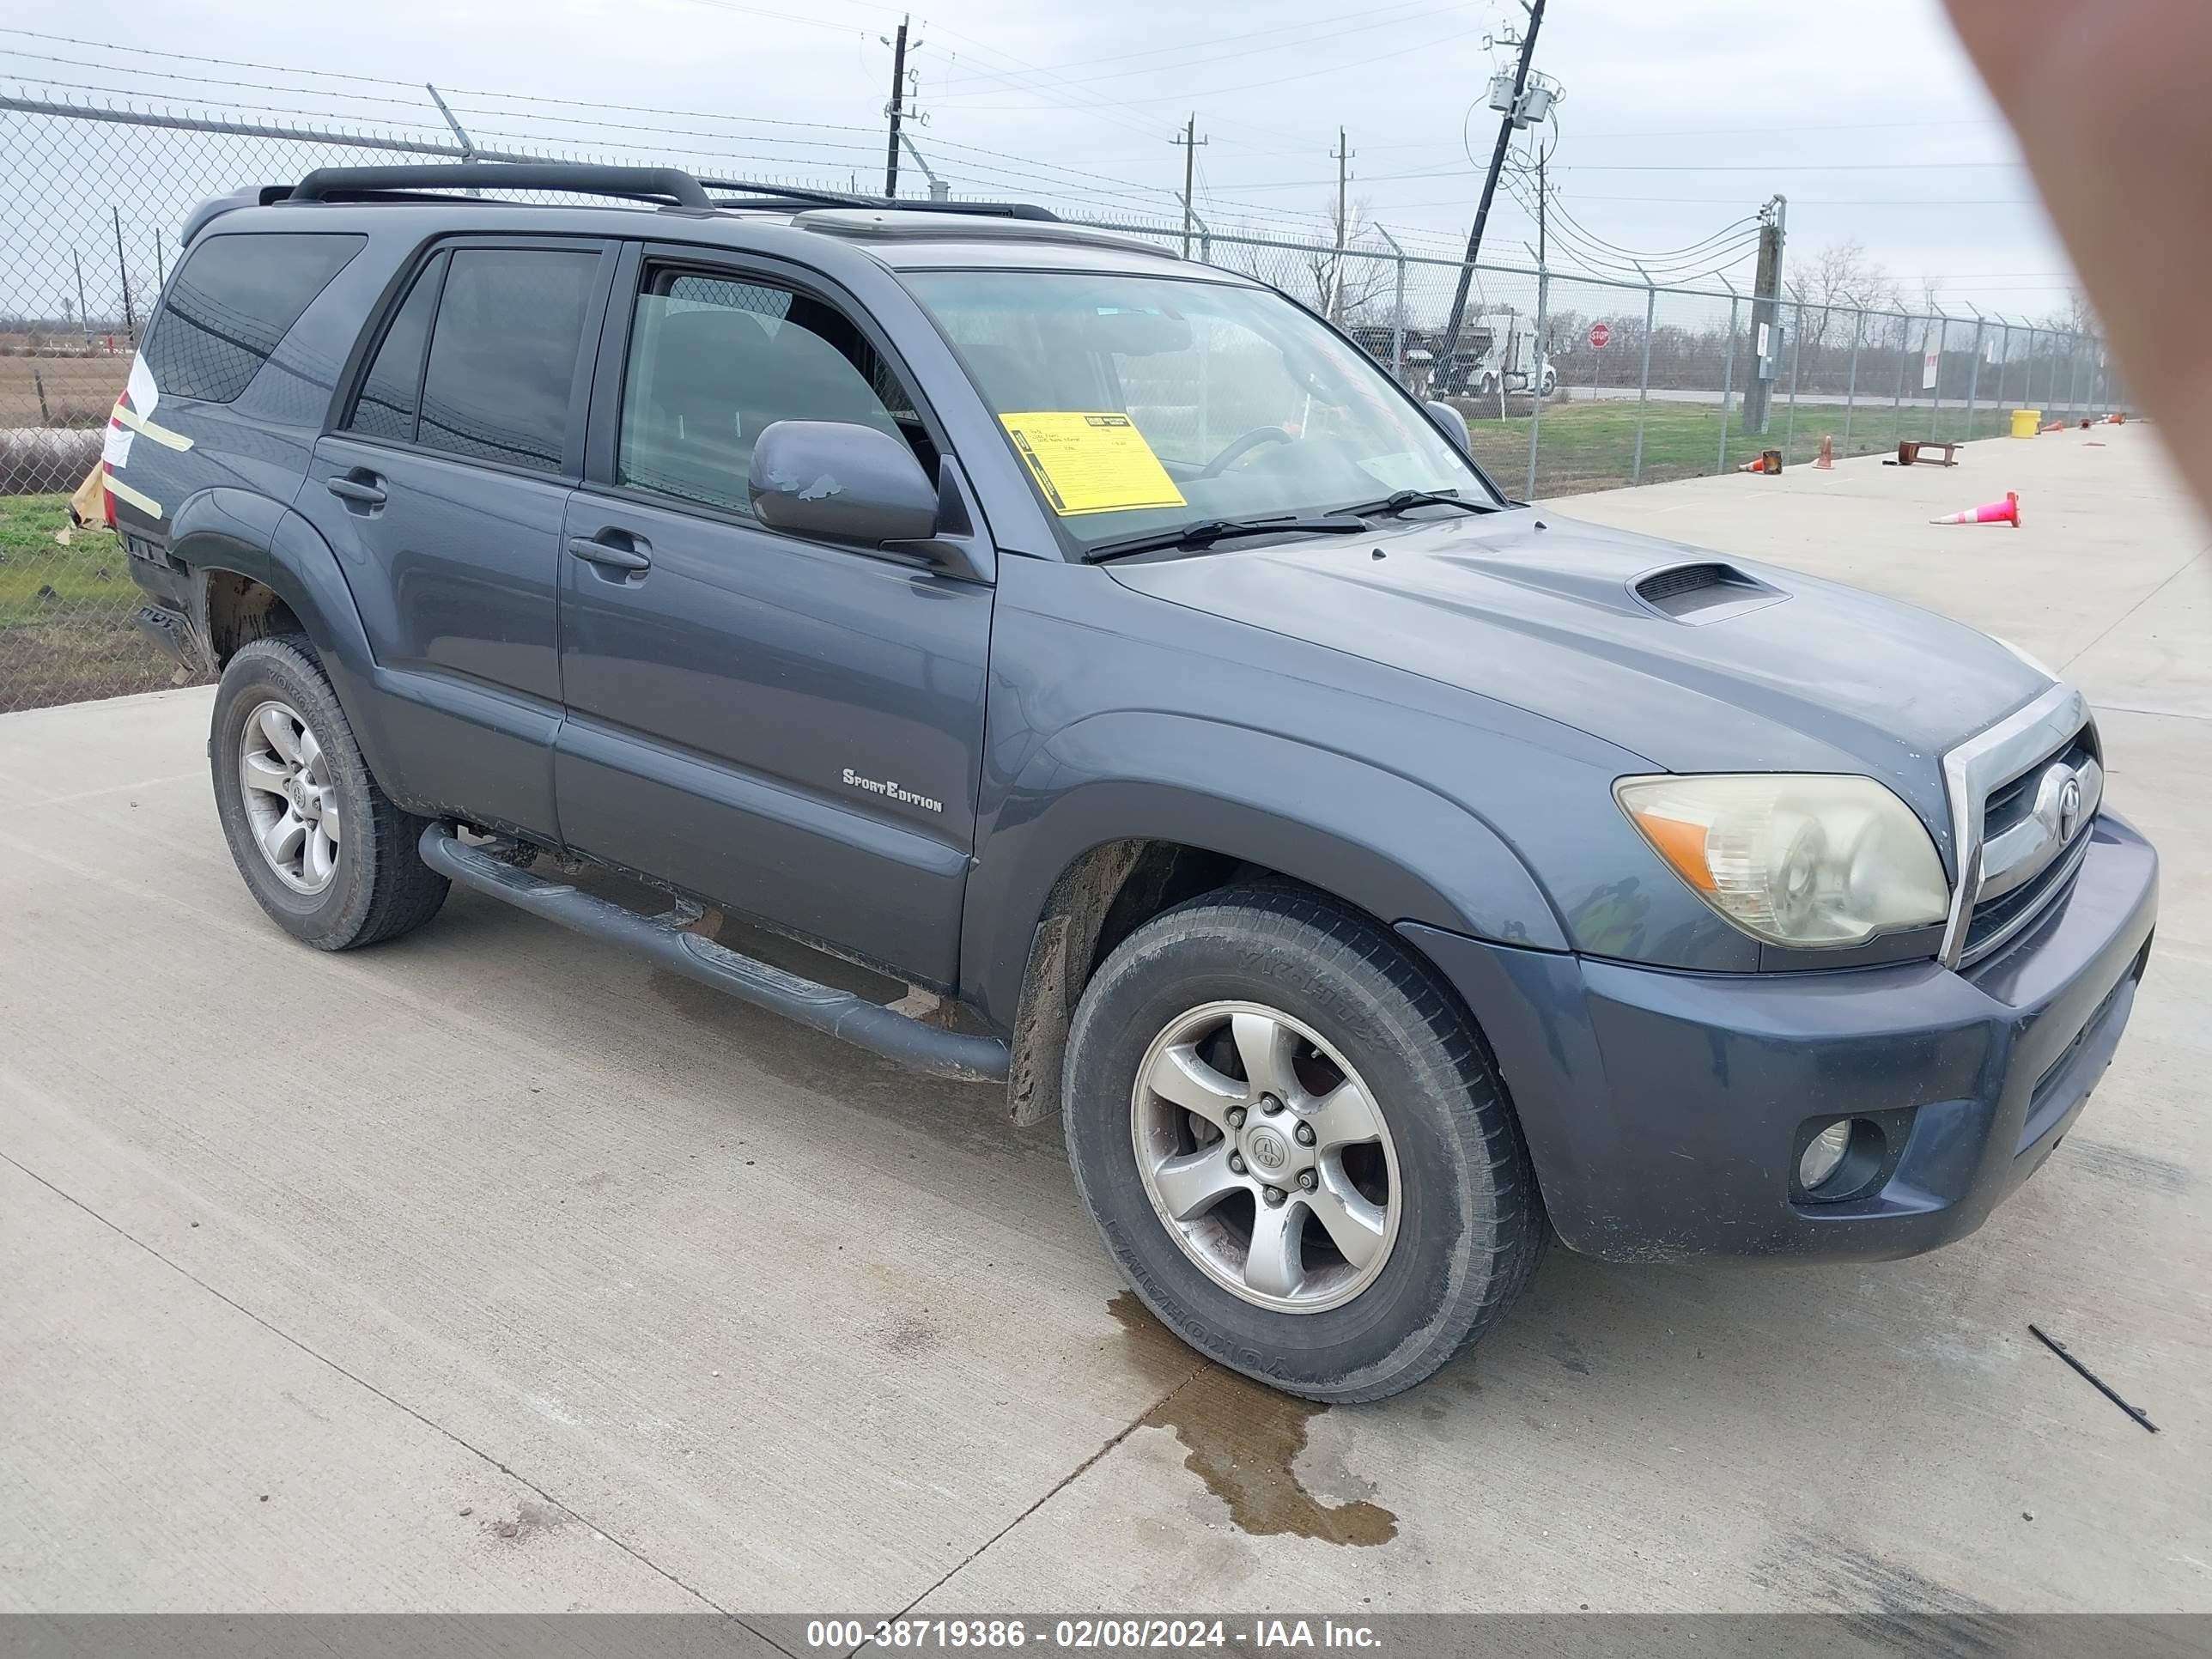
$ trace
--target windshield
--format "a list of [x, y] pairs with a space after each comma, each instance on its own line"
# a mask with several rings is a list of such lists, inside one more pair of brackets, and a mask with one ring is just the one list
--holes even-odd
[[1436, 492], [1492, 505], [1498, 499], [1459, 450], [1366, 355], [1269, 289], [1146, 276], [1037, 271], [938, 271], [909, 273], [906, 282], [951, 341], [1065, 532], [1081, 549], [1206, 521], [1320, 513], [1374, 501], [1402, 490]]

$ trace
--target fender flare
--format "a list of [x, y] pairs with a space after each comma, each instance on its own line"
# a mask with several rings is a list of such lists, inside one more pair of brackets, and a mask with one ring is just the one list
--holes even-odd
[[962, 983], [988, 1018], [1003, 1023], [1014, 1018], [1036, 933], [1060, 876], [1093, 848], [1124, 840], [1169, 841], [1265, 867], [1331, 893], [1389, 925], [1407, 921], [1533, 949], [1567, 951], [1566, 931], [1543, 889], [1510, 845], [1474, 812], [1425, 784], [1369, 762], [1258, 729], [1158, 711], [1121, 711], [1091, 717], [1064, 729], [1035, 750], [999, 805], [968, 884], [963, 921]]
[[374, 660], [360, 611], [336, 554], [313, 523], [286, 503], [240, 487], [218, 486], [196, 493], [179, 506], [171, 520], [169, 556], [191, 573], [194, 599], [190, 625], [212, 660], [209, 576], [219, 571], [245, 577], [269, 587], [298, 618], [329, 678], [371, 770], [388, 793], [404, 797], [404, 783], [375, 713]]

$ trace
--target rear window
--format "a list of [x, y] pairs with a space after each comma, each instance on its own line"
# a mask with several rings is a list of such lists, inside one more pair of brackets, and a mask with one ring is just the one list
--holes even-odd
[[161, 394], [217, 403], [230, 403], [243, 392], [307, 306], [365, 245], [367, 238], [356, 234], [235, 234], [211, 236], [192, 251], [179, 272], [142, 351]]

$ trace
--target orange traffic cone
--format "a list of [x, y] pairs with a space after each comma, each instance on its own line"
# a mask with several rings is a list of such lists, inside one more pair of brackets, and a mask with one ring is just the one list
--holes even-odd
[[2116, 411], [2110, 414], [2107, 418], [2109, 424], [2117, 425], [2124, 424], [2125, 417], [2124, 411]]
[[2054, 421], [2045, 424], [2039, 429], [2041, 433], [2047, 434], [2064, 429], [2067, 423], [2063, 421]]
[[1833, 457], [1833, 442], [1832, 434], [1824, 434], [1821, 441], [1819, 454], [1814, 465], [1815, 470], [1832, 470], [1834, 463]]
[[1933, 520], [1931, 523], [1940, 525], [2003, 523], [2017, 528], [2021, 524], [2018, 492], [2008, 492], [2002, 501], [1963, 510], [1959, 513]]

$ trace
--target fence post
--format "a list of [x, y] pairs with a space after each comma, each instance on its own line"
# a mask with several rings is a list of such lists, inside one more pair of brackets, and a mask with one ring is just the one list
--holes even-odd
[[1902, 435], [1902, 397], [1905, 380], [1907, 352], [1906, 346], [1909, 335], [1909, 313], [1897, 313], [1899, 323], [1896, 383], [1893, 395], [1892, 444], [1900, 441]]
[[1975, 435], [1975, 424], [1978, 410], [1978, 377], [1984, 350], [1985, 322], [1978, 307], [1968, 302], [1970, 308], [1975, 311], [1976, 325], [1973, 340], [1973, 358], [1971, 368], [1965, 434], [1966, 441], [1972, 441]]
[[137, 335], [134, 306], [127, 266], [125, 258], [124, 241], [120, 226], [119, 205], [112, 208], [114, 226], [121, 295], [125, 315], [126, 337], [135, 345]]
[[1797, 403], [1804, 311], [1804, 301], [1800, 297], [1796, 309], [1788, 416], [1786, 423], [1784, 448], [1785, 459], [1794, 458], [1794, 429]]
[[1402, 382], [1402, 362], [1407, 263], [1403, 248], [1386, 228], [1377, 224], [1375, 228], [1392, 248], [1395, 257], [1395, 281], [1391, 355], [1391, 368], [1393, 378]]
[[1727, 470], [1727, 444], [1729, 419], [1732, 393], [1734, 349], [1741, 301], [1732, 283], [1724, 276], [1722, 279], [1730, 289], [1731, 306], [1727, 338], [1727, 355], [1724, 372], [1723, 395], [1720, 410], [1720, 436], [1716, 472], [1723, 474]]
[[1862, 307], [1854, 311], [1854, 325], [1848, 375], [1843, 442], [1845, 456], [1850, 456], [1852, 421], [1855, 410], [1856, 377], [1866, 313]]
[[[1948, 348], [1948, 315], [1936, 307], [1936, 313], [1942, 319], [1936, 339], [1936, 366], [1928, 435], [1931, 441], [1937, 438], [1942, 404], [1942, 380], [1943, 355]], [[1923, 329], [1923, 352], [1925, 348], [1927, 330]]]
[[1644, 275], [1647, 289], [1647, 306], [1642, 350], [1638, 411], [1632, 479], [1632, 484], [1640, 484], [1644, 451], [1645, 420], [1648, 406], [1650, 370], [1656, 317], [1656, 285], [1638, 264], [1639, 274]]
[[1541, 410], [1544, 403], [1543, 385], [1548, 355], [1548, 270], [1540, 258], [1538, 264], [1538, 295], [1535, 353], [1531, 381], [1532, 408], [1524, 499], [1534, 500], [1535, 495]]
[[1996, 401], [1996, 408], [2002, 412], [2005, 405], [2004, 390], [2008, 377], [2009, 360], [2009, 343], [2012, 328], [2009, 319], [2000, 313], [2002, 329], [2000, 349], [2000, 374]]

